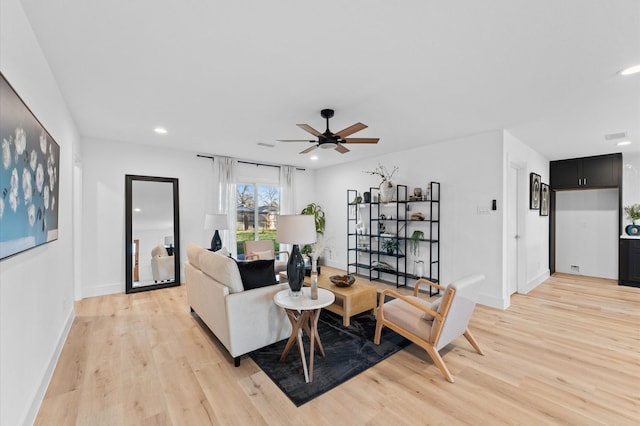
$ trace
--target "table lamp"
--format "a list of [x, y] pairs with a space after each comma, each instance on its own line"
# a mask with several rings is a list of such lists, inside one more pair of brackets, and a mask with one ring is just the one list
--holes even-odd
[[222, 247], [222, 242], [218, 231], [227, 229], [227, 214], [206, 214], [205, 219], [205, 224], [204, 226], [205, 230], [215, 230], [214, 234], [211, 241], [211, 251], [219, 251]]
[[164, 237], [164, 244], [166, 249], [169, 256], [173, 255], [173, 251], [174, 239], [173, 235], [169, 235]]
[[316, 242], [316, 235], [315, 220], [313, 215], [280, 215], [278, 221], [276, 238], [279, 243], [288, 244], [293, 244], [292, 252], [287, 264], [287, 272], [288, 280], [292, 295], [296, 296], [300, 295], [305, 273], [305, 265], [299, 247], [300, 244], [310, 244]]

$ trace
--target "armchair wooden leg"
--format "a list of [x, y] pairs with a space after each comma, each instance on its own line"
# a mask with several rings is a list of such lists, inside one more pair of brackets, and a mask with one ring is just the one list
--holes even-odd
[[445, 377], [448, 382], [454, 383], [453, 377], [444, 363], [444, 362], [438, 352], [434, 347], [425, 347], [425, 349]]
[[468, 341], [476, 350], [479, 354], [484, 355], [484, 353], [473, 336], [468, 328], [467, 328], [464, 334], [465, 337]]
[[377, 346], [380, 342], [381, 334], [382, 326], [383, 326], [382, 322], [379, 317], [376, 323], [376, 326], [374, 338], [374, 342]]

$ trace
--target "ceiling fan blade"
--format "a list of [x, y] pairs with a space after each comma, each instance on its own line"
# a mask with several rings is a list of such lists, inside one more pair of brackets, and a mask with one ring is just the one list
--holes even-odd
[[311, 147], [304, 150], [299, 153], [301, 154], [305, 154], [310, 152], [316, 149], [317, 147], [318, 149], [318, 145], [315, 145]]
[[309, 140], [276, 140], [279, 142], [306, 142], [317, 143], [317, 141]]
[[349, 152], [350, 150], [345, 147], [341, 144], [337, 144], [335, 150], [343, 154]]
[[319, 131], [316, 130], [312, 127], [307, 124], [297, 124], [297, 126], [313, 135], [318, 137], [322, 135]]
[[346, 128], [334, 134], [342, 138], [343, 138], [357, 132], [362, 130], [368, 127], [368, 126], [362, 123], [359, 122]]
[[344, 139], [344, 143], [354, 143], [371, 144], [375, 144], [379, 142], [379, 138], [346, 138], [348, 139]]

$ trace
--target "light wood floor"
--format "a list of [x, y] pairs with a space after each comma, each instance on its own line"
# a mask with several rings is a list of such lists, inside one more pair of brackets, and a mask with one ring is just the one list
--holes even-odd
[[448, 384], [427, 355], [413, 345], [313, 401], [296, 408], [271, 380], [246, 356], [238, 369], [233, 367], [232, 359], [189, 311], [184, 286], [132, 295], [120, 294], [86, 299], [76, 303], [76, 317], [35, 423], [41, 425], [125, 425], [150, 424], [165, 425], [358, 424], [571, 424], [637, 425], [640, 419], [640, 288], [619, 287], [612, 281], [557, 274], [527, 295], [512, 295], [512, 306], [505, 311], [478, 306], [469, 325], [487, 355], [479, 356], [462, 337], [443, 351], [443, 357], [457, 382]]

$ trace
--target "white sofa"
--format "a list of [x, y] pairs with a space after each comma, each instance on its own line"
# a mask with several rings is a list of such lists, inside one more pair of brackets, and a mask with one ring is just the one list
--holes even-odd
[[276, 293], [289, 287], [286, 283], [257, 288], [245, 291], [236, 262], [231, 258], [190, 243], [186, 246], [188, 260], [185, 264], [187, 299], [190, 306], [224, 346], [234, 359], [235, 366], [240, 366], [240, 356], [289, 337], [292, 330], [291, 325], [283, 309], [274, 304], [273, 298]]

